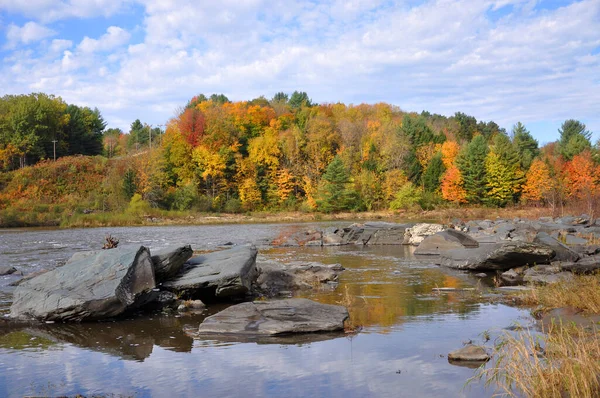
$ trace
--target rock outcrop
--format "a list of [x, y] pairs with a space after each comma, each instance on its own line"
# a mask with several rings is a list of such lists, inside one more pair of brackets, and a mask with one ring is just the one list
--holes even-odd
[[22, 283], [15, 290], [10, 316], [17, 319], [34, 319], [46, 321], [74, 321], [93, 320], [114, 317], [141, 306], [152, 299], [155, 285], [154, 273], [149, 250], [143, 246], [135, 248], [121, 248], [101, 251], [74, 261]]
[[152, 261], [154, 266], [155, 276], [157, 283], [165, 281], [177, 275], [184, 263], [192, 257], [193, 251], [190, 245], [186, 245], [184, 246], [175, 246], [166, 248], [156, 251], [152, 254]]
[[255, 246], [239, 246], [194, 257], [187, 261], [178, 275], [170, 280], [163, 283], [162, 287], [177, 294], [181, 297], [212, 301], [216, 298], [227, 298], [244, 296], [250, 292], [253, 283], [257, 276], [256, 262], [257, 250]]
[[522, 242], [504, 242], [506, 243], [487, 244], [475, 249], [453, 249], [443, 252], [437, 261], [441, 265], [456, 269], [477, 271], [494, 270], [505, 270], [526, 265], [543, 264], [548, 264], [555, 254], [551, 248], [544, 246]]

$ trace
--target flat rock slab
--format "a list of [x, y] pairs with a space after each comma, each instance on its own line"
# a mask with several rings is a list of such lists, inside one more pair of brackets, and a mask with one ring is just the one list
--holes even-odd
[[35, 319], [47, 321], [71, 321], [94, 320], [113, 317], [144, 304], [152, 298], [152, 290], [155, 286], [154, 274], [149, 250], [143, 246], [135, 248], [122, 248], [100, 251], [95, 254], [87, 256], [23, 282], [15, 290], [10, 316], [17, 319]]
[[184, 266], [182, 271], [174, 278], [162, 284], [164, 288], [187, 298], [196, 298], [207, 300], [218, 298], [225, 298], [246, 295], [251, 289], [252, 284], [256, 279], [257, 275], [256, 264], [257, 249], [253, 246], [240, 246], [191, 258]]
[[457, 361], [468, 361], [483, 362], [488, 361], [491, 357], [486, 351], [484, 347], [469, 344], [464, 347], [449, 353], [448, 356], [448, 360]]
[[440, 255], [443, 251], [451, 249], [474, 248], [479, 247], [479, 243], [468, 235], [462, 232], [451, 229], [447, 229], [447, 230], [439, 232], [425, 238], [418, 246], [414, 253], [416, 255]]
[[288, 264], [284, 264], [272, 261], [260, 262], [257, 266], [259, 273], [256, 284], [262, 294], [272, 297], [291, 291], [316, 288], [323, 284], [331, 282], [337, 282], [339, 274], [345, 269], [339, 264], [334, 264], [328, 265], [319, 263], [293, 262]]
[[323, 304], [306, 299], [284, 299], [286, 300], [248, 302], [235, 305], [205, 319], [199, 327], [199, 334], [228, 334], [258, 336], [274, 336], [283, 334], [300, 333], [327, 332], [342, 330], [344, 326], [344, 322], [348, 317], [348, 310], [342, 306]]
[[484, 271], [487, 270], [506, 270], [512, 268], [526, 265], [543, 264], [549, 263], [556, 253], [550, 248], [545, 246], [523, 242], [507, 242], [503, 243], [483, 245], [481, 247], [472, 249], [453, 249], [443, 252], [437, 260], [438, 264], [456, 269]]
[[192, 257], [193, 251], [190, 245], [186, 245], [184, 246], [174, 246], [155, 251], [152, 255], [152, 260], [154, 267], [155, 275], [157, 282], [163, 282], [176, 275], [181, 269], [184, 263]]

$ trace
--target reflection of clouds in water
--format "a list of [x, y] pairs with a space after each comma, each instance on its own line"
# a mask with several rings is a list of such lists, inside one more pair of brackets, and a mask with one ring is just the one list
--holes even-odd
[[66, 344], [61, 349], [26, 355], [22, 352], [2, 356], [4, 362], [0, 366], [0, 396], [24, 395], [37, 392], [31, 385], [44, 386], [49, 382], [56, 387], [52, 394], [98, 393], [131, 394], [158, 396], [196, 396], [200, 394], [214, 396], [380, 396], [481, 396], [480, 386], [462, 392], [463, 383], [473, 374], [473, 370], [450, 366], [444, 357], [438, 356], [460, 346], [460, 340], [476, 337], [481, 323], [489, 325], [490, 321], [498, 327], [505, 327], [519, 312], [502, 306], [503, 312], [494, 306], [486, 306], [475, 316], [462, 321], [456, 314], [443, 320], [408, 322], [401, 331], [396, 330], [389, 334], [360, 334], [351, 339], [342, 337], [332, 340], [301, 345], [269, 345], [249, 343], [240, 343], [217, 347], [195, 344], [191, 353], [176, 352], [155, 346], [151, 355], [143, 362], [130, 361]]

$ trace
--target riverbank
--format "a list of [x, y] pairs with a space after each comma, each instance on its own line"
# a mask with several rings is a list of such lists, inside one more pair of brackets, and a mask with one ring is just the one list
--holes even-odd
[[96, 211], [62, 214], [46, 208], [15, 212], [6, 210], [0, 211], [0, 228], [23, 227], [49, 227], [74, 228], [141, 226], [200, 225], [227, 224], [280, 223], [296, 222], [381, 220], [393, 222], [402, 222], [413, 221], [452, 224], [456, 219], [465, 221], [479, 219], [513, 218], [532, 219], [552, 215], [551, 208], [535, 207], [489, 208], [483, 207], [459, 207], [422, 211], [386, 211], [329, 213], [305, 212], [250, 212], [241, 214], [170, 211], [155, 209], [117, 213]]

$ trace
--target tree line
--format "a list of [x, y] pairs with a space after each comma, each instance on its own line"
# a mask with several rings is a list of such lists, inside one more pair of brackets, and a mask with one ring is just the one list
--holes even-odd
[[[102, 155], [117, 162], [112, 170], [109, 161], [103, 188], [102, 198], [122, 195], [125, 202], [133, 199], [162, 209], [239, 212], [257, 210], [314, 210], [326, 212], [416, 208], [429, 209], [447, 205], [480, 205], [501, 207], [524, 202], [555, 207], [580, 201], [591, 209], [597, 195], [600, 177], [598, 147], [591, 144], [591, 133], [577, 120], [566, 120], [559, 129], [560, 139], [541, 148], [523, 124], [517, 123], [508, 133], [492, 121], [485, 122], [460, 112], [449, 117], [427, 112], [406, 112], [393, 105], [382, 103], [371, 105], [315, 104], [304, 91], [290, 94], [280, 92], [270, 99], [261, 97], [248, 101], [231, 102], [224, 94], [196, 95], [166, 123], [166, 131], [135, 120], [127, 134], [118, 129], [107, 129], [99, 110], [65, 104], [60, 98], [44, 94], [5, 96], [0, 101], [0, 160], [5, 170], [18, 168], [42, 159], [52, 159], [54, 143], [58, 157], [71, 154]], [[103, 201], [102, 210], [117, 210]]]
[[560, 130], [560, 141], [541, 147], [522, 123], [517, 123], [509, 133], [492, 121], [485, 122], [460, 112], [450, 117], [435, 114], [406, 112], [395, 106], [383, 103], [373, 105], [315, 104], [304, 91], [290, 94], [278, 93], [271, 100], [261, 97], [249, 101], [231, 102], [224, 95], [196, 96], [169, 122], [160, 146], [144, 161], [140, 160], [135, 169], [135, 189], [130, 189], [152, 205], [165, 208], [228, 211], [301, 209], [329, 212], [412, 208], [430, 209], [446, 204], [471, 204], [501, 207], [521, 202], [557, 206], [569, 201], [581, 200], [590, 205], [598, 186], [597, 148], [591, 144], [591, 134], [580, 121], [566, 120]]

